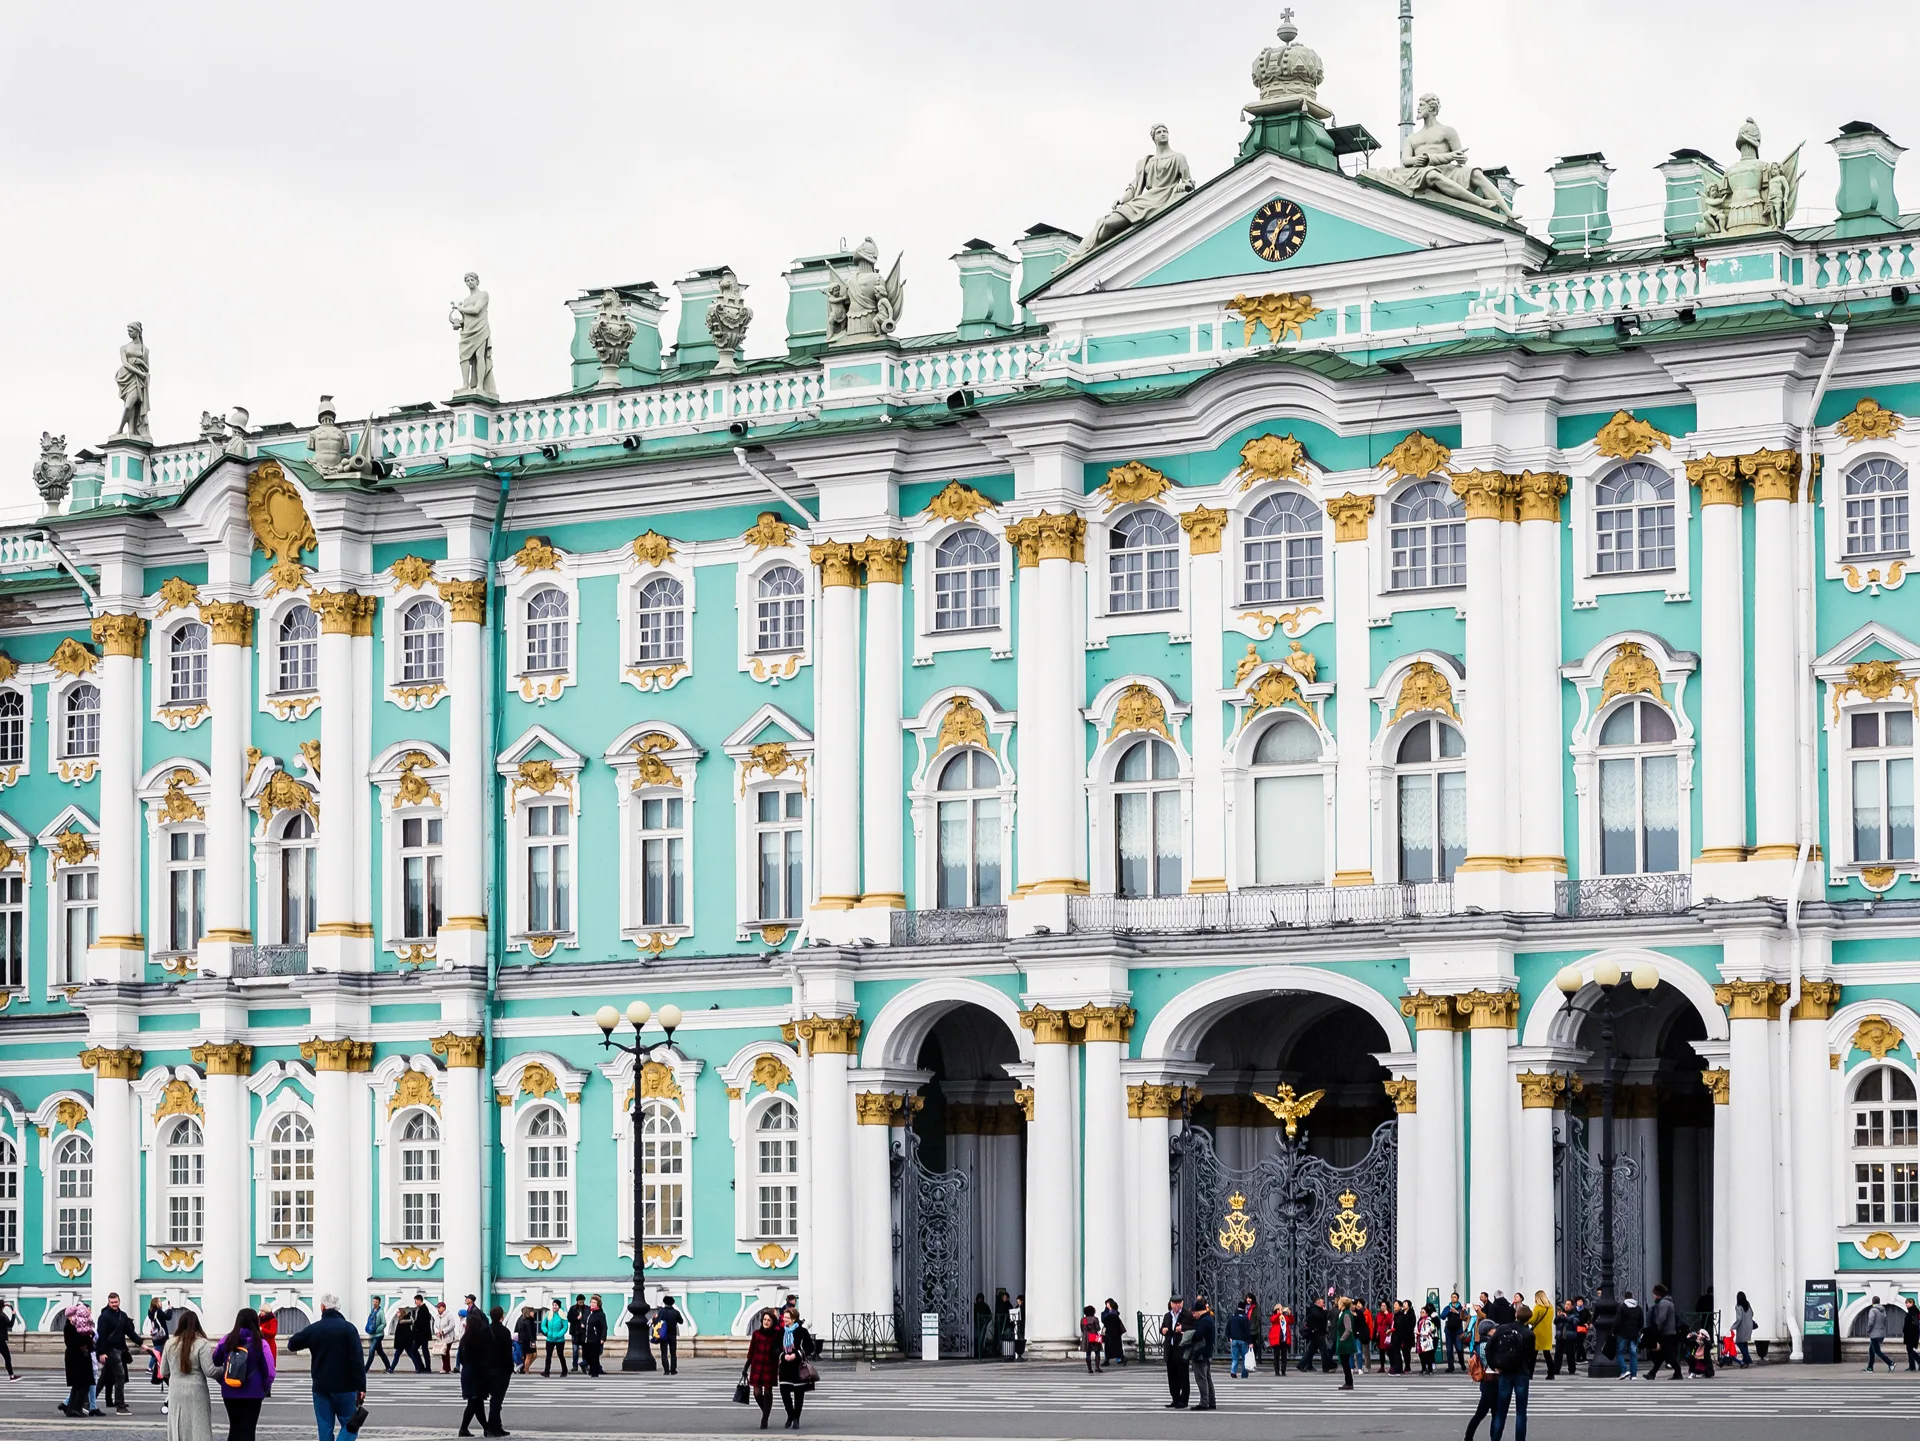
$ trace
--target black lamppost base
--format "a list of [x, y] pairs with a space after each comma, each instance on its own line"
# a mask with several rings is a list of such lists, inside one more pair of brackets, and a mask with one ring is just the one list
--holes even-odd
[[628, 1322], [628, 1347], [620, 1365], [623, 1372], [652, 1372], [658, 1368], [646, 1335], [645, 1322]]

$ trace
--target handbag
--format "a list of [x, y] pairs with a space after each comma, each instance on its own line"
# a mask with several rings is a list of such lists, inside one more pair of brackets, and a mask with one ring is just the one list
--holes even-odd
[[1476, 1383], [1483, 1381], [1486, 1375], [1485, 1365], [1477, 1351], [1468, 1355], [1466, 1362], [1466, 1368], [1469, 1378]]
[[806, 1385], [816, 1385], [819, 1380], [819, 1373], [811, 1361], [802, 1356], [796, 1363], [796, 1373], [799, 1383]]
[[345, 1429], [358, 1435], [366, 1426], [368, 1418], [367, 1408], [361, 1404], [346, 1422]]
[[736, 1385], [732, 1399], [735, 1404], [745, 1405], [750, 1403], [750, 1389], [747, 1382], [743, 1377]]

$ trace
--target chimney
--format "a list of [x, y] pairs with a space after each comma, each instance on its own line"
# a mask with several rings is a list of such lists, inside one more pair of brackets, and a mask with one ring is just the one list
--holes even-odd
[[1669, 160], [1657, 167], [1665, 183], [1666, 193], [1663, 228], [1666, 239], [1673, 244], [1685, 243], [1703, 233], [1702, 194], [1708, 183], [1723, 174], [1722, 167], [1708, 155], [1695, 149], [1679, 149], [1671, 153]]
[[[1015, 244], [1021, 256], [1019, 294], [1023, 301], [1061, 268], [1082, 237], [1042, 222], [1032, 225]], [[1031, 316], [1022, 305], [1022, 321], [1031, 321]]]
[[721, 279], [730, 269], [725, 266], [697, 271], [674, 284], [681, 303], [672, 358], [675, 369], [710, 364], [717, 362], [718, 352], [706, 327], [707, 310], [718, 293]]
[[1600, 152], [1565, 156], [1548, 169], [1555, 187], [1554, 213], [1549, 223], [1549, 235], [1556, 248], [1583, 250], [1604, 246], [1613, 233], [1608, 207], [1609, 176], [1613, 173]]
[[844, 250], [825, 255], [796, 258], [784, 276], [789, 289], [787, 315], [788, 353], [814, 350], [824, 346], [827, 340], [828, 322], [827, 288], [833, 283], [829, 262], [844, 274], [851, 272], [855, 262], [855, 253]]
[[1830, 143], [1839, 159], [1840, 181], [1836, 199], [1838, 215], [1835, 234], [1844, 237], [1884, 234], [1900, 229], [1900, 213], [1895, 190], [1896, 165], [1905, 148], [1898, 146], [1877, 126], [1867, 121], [1848, 122]]
[[962, 292], [962, 311], [958, 334], [963, 339], [980, 339], [1005, 334], [1018, 328], [1012, 298], [1013, 262], [985, 240], [975, 239], [967, 242], [962, 251], [951, 257], [957, 265]]

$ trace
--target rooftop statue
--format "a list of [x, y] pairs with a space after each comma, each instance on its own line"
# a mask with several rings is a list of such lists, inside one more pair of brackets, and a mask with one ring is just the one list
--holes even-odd
[[628, 358], [630, 347], [636, 333], [636, 327], [626, 313], [625, 303], [616, 290], [608, 289], [603, 294], [596, 318], [589, 332], [589, 342], [601, 362], [601, 374], [598, 384], [603, 388], [617, 388], [619, 384], [619, 370]]
[[498, 399], [498, 394], [494, 377], [490, 325], [488, 316], [489, 296], [480, 288], [477, 274], [469, 272], [463, 277], [469, 294], [450, 305], [449, 322], [459, 332], [459, 358], [462, 375], [460, 391]]
[[1290, 6], [1281, 12], [1282, 23], [1277, 32], [1281, 45], [1264, 49], [1254, 62], [1252, 75], [1259, 92], [1259, 104], [1266, 105], [1292, 100], [1316, 103], [1318, 86], [1325, 78], [1324, 62], [1318, 53], [1298, 40], [1299, 29], [1294, 23], [1294, 11]]
[[878, 252], [876, 242], [869, 236], [855, 252], [855, 264], [849, 276], [827, 263], [833, 279], [827, 290], [829, 343], [848, 343], [890, 336], [897, 325], [903, 303], [904, 283], [900, 275], [901, 257], [897, 256], [890, 273], [882, 280], [877, 269]]
[[1798, 145], [1784, 161], [1766, 163], [1759, 158], [1761, 131], [1750, 116], [1739, 130], [1736, 142], [1740, 158], [1721, 176], [1712, 177], [1701, 191], [1701, 235], [1739, 235], [1786, 228], [1796, 208], [1800, 177]]
[[120, 350], [120, 364], [116, 372], [116, 385], [124, 407], [116, 438], [150, 440], [150, 357], [143, 341], [142, 323], [132, 322], [127, 329], [129, 340]]
[[1164, 211], [1195, 188], [1186, 156], [1170, 148], [1168, 128], [1157, 124], [1150, 130], [1155, 150], [1137, 163], [1131, 184], [1109, 212], [1099, 220], [1067, 260], [1071, 263]]
[[1511, 220], [1515, 217], [1500, 190], [1483, 170], [1468, 163], [1468, 156], [1456, 129], [1439, 121], [1440, 103], [1437, 94], [1423, 94], [1417, 107], [1421, 123], [1402, 143], [1400, 168], [1371, 172], [1373, 177], [1414, 197], [1430, 194]]
[[729, 269], [720, 277], [718, 293], [710, 305], [704, 322], [719, 353], [713, 374], [729, 374], [738, 372], [737, 358], [753, 315], [753, 310], [744, 303], [743, 288], [735, 275]]
[[32, 471], [32, 479], [42, 499], [50, 509], [57, 508], [68, 492], [75, 469], [65, 452], [65, 437], [44, 432], [40, 438], [40, 456]]
[[322, 475], [330, 475], [339, 471], [347, 450], [347, 434], [336, 422], [336, 411], [331, 396], [321, 396], [317, 423], [308, 436], [307, 448], [313, 455], [315, 469]]

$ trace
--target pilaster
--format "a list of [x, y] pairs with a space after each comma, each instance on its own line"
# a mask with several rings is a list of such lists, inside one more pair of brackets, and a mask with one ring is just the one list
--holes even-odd
[[91, 1112], [96, 1176], [105, 1182], [96, 1192], [90, 1278], [95, 1306], [104, 1304], [107, 1294], [118, 1291], [124, 1298], [132, 1298], [139, 1270], [140, 1206], [113, 1194], [113, 1175], [125, 1176], [125, 1168], [140, 1156], [138, 1120], [131, 1083], [140, 1076], [144, 1063], [144, 1053], [133, 1048], [95, 1045], [79, 1053], [80, 1064], [95, 1074]]
[[1507, 877], [1515, 866], [1508, 781], [1509, 747], [1506, 705], [1509, 666], [1505, 521], [1517, 516], [1513, 478], [1499, 471], [1477, 470], [1454, 473], [1451, 486], [1465, 503], [1467, 543], [1466, 661], [1471, 683], [1467, 737], [1467, 854], [1455, 872], [1456, 893], [1462, 904], [1498, 911], [1507, 905]]
[[251, 943], [249, 828], [244, 794], [247, 777], [246, 754], [251, 732], [251, 664], [256, 612], [243, 601], [202, 603], [198, 614], [210, 631], [209, 690], [211, 736], [207, 812], [207, 864], [205, 929], [199, 952], [201, 972], [207, 975], [231, 974], [231, 947]]
[[440, 1081], [445, 1107], [443, 1134], [444, 1183], [442, 1191], [444, 1252], [443, 1263], [443, 1289], [449, 1297], [481, 1292], [485, 1268], [481, 1245], [481, 1200], [485, 1193], [483, 1161], [480, 1145], [484, 1096], [485, 1035], [461, 1035], [450, 1031], [431, 1040], [431, 1051], [445, 1060], [446, 1070]]
[[1375, 496], [1350, 493], [1328, 500], [1327, 511], [1335, 523], [1334, 590], [1336, 676], [1334, 705], [1338, 740], [1335, 785], [1335, 886], [1368, 885], [1376, 881], [1372, 861], [1372, 784], [1368, 766], [1372, 726], [1370, 689], [1373, 673], [1368, 615], [1372, 560], [1370, 525], [1376, 506]]
[[1742, 492], [1736, 457], [1707, 455], [1686, 462], [1687, 477], [1700, 496], [1701, 733], [1714, 741], [1700, 751], [1701, 803], [1701, 849], [1695, 860], [1695, 894], [1730, 899], [1742, 898], [1739, 879], [1698, 868], [1740, 863], [1747, 855], [1744, 610], [1741, 517]]
[[1401, 1014], [1414, 1020], [1416, 1034], [1417, 1168], [1423, 1203], [1413, 1210], [1418, 1236], [1415, 1254], [1424, 1285], [1438, 1285], [1446, 1292], [1465, 1280], [1460, 1241], [1460, 1169], [1458, 1147], [1461, 1114], [1459, 1081], [1460, 1053], [1458, 1020], [1452, 995], [1416, 992], [1401, 998]]
[[864, 886], [858, 909], [876, 914], [857, 918], [863, 937], [884, 943], [889, 940], [887, 912], [905, 907], [903, 819], [900, 798], [904, 772], [904, 734], [901, 721], [902, 689], [904, 578], [909, 546], [904, 539], [870, 536], [852, 547], [854, 563], [864, 566], [866, 589], [861, 785]]
[[98, 783], [99, 827], [99, 901], [97, 938], [87, 954], [87, 979], [94, 983], [133, 982], [144, 979], [145, 938], [140, 929], [141, 847], [146, 828], [139, 824], [135, 793], [139, 775], [143, 651], [148, 622], [133, 613], [104, 613], [93, 618], [92, 635], [102, 654], [96, 669], [101, 695]]
[[486, 837], [491, 822], [487, 798], [488, 745], [485, 732], [486, 686], [484, 651], [488, 592], [484, 576], [438, 582], [437, 589], [448, 616], [446, 668], [449, 708], [449, 766], [445, 845], [446, 866], [445, 912], [435, 947], [438, 961], [456, 966], [483, 967], [487, 964]]
[[833, 914], [853, 910], [860, 898], [860, 808], [859, 627], [857, 573], [850, 543], [831, 542], [812, 545], [809, 555], [820, 574], [818, 630], [812, 663], [815, 685], [815, 746], [816, 786], [812, 802], [815, 839], [813, 853], [815, 888], [813, 929], [831, 940], [851, 940], [846, 920]]
[[[1223, 891], [1227, 889], [1227, 808], [1224, 777], [1225, 721], [1221, 691], [1224, 674], [1224, 633], [1218, 619], [1224, 612], [1224, 572], [1221, 548], [1227, 511], [1199, 507], [1180, 514], [1180, 522], [1188, 537], [1190, 654], [1192, 679], [1193, 851], [1189, 892]], [[1152, 1305], [1166, 1298], [1153, 1298]]]
[[205, 1163], [209, 1178], [226, 1177], [229, 1183], [208, 1185], [205, 1197], [202, 1300], [208, 1316], [223, 1316], [245, 1304], [245, 1282], [248, 1271], [252, 1187], [243, 1179], [251, 1175], [249, 1138], [251, 1101], [246, 1082], [253, 1065], [253, 1046], [237, 1042], [205, 1042], [191, 1047], [190, 1059], [206, 1073], [201, 1088]]
[[1519, 852], [1515, 874], [1509, 883], [1513, 909], [1550, 914], [1554, 909], [1556, 880], [1567, 875], [1562, 809], [1563, 777], [1566, 760], [1559, 667], [1563, 592], [1561, 572], [1561, 502], [1568, 489], [1568, 477], [1556, 472], [1525, 471], [1515, 480], [1519, 503], [1519, 579], [1512, 610], [1519, 631], [1515, 676], [1518, 760]]
[[369, 633], [376, 599], [348, 590], [315, 590], [309, 603], [321, 618], [318, 671], [321, 700], [321, 754], [319, 786], [323, 804], [316, 840], [316, 922], [308, 942], [314, 966], [335, 971], [371, 971], [373, 930], [369, 911], [361, 912], [360, 877], [366, 871], [371, 838], [359, 835], [357, 796], [366, 786], [355, 784], [356, 759], [362, 747], [356, 692], [366, 683], [356, 672], [354, 638]]

